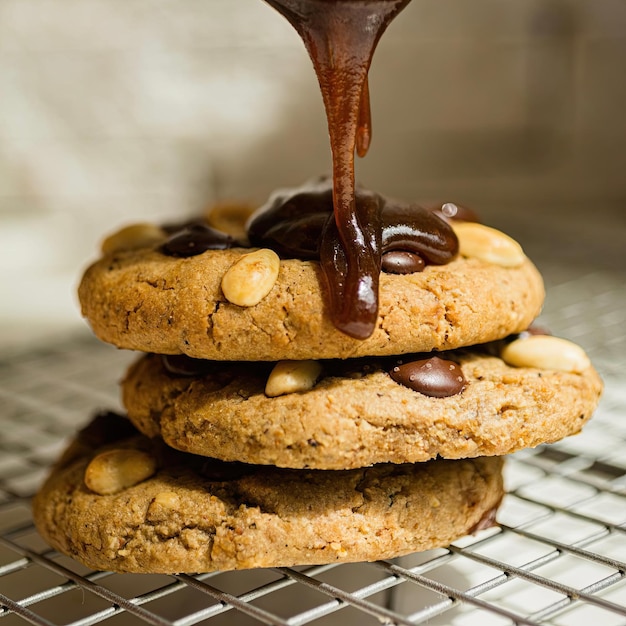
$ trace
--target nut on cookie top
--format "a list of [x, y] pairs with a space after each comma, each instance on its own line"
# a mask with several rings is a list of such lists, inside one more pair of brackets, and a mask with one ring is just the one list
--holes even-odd
[[[103, 258], [86, 271], [78, 291], [83, 311], [98, 337], [124, 348], [213, 359], [268, 360], [371, 356], [453, 348], [498, 339], [527, 327], [540, 311], [544, 296], [542, 279], [517, 242], [499, 231], [477, 223], [471, 212], [450, 202], [432, 209], [384, 198], [378, 194], [359, 188], [355, 197], [361, 213], [368, 215], [376, 269], [355, 270], [345, 259], [333, 212], [332, 185], [324, 178], [295, 189], [276, 193], [242, 225], [243, 219], [229, 220], [227, 210], [190, 222], [157, 226], [150, 224], [131, 225], [103, 240]], [[247, 214], [239, 207], [238, 216]]]

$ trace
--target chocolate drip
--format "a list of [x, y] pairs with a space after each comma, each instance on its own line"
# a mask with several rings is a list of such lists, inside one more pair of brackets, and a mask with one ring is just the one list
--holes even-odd
[[320, 262], [329, 287], [330, 307], [334, 323], [342, 331], [352, 337], [359, 339], [365, 339], [371, 335], [375, 327], [378, 314], [378, 290], [381, 265], [382, 229], [382, 199], [374, 193], [360, 194], [356, 201], [360, 216], [367, 224], [367, 228], [359, 233], [358, 248], [362, 254], [354, 261], [350, 255], [353, 250], [348, 249], [341, 240], [341, 232], [335, 220], [329, 219], [326, 223], [320, 242]]
[[364, 81], [359, 108], [357, 124], [356, 141], [356, 153], [361, 158], [365, 157], [369, 149], [371, 142], [372, 128], [369, 89], [369, 84], [367, 76]]
[[273, 195], [266, 204], [258, 209], [250, 218], [246, 226], [249, 241], [253, 246], [270, 247], [280, 255], [287, 258], [292, 257], [303, 259], [319, 259], [320, 238], [326, 223], [332, 216], [332, 188], [324, 177], [292, 190], [285, 190]]
[[413, 254], [413, 271], [421, 271], [424, 264], [444, 264], [453, 259], [458, 250], [458, 242], [451, 227], [435, 213], [418, 206], [390, 201], [375, 193], [361, 189], [356, 189], [355, 202], [360, 214], [366, 218], [369, 227], [363, 235], [368, 237], [366, 244], [371, 253], [369, 263], [372, 270], [356, 276], [357, 298], [352, 290], [348, 255], [341, 241], [339, 230], [333, 217], [332, 190], [327, 180], [318, 180], [308, 186], [274, 196], [269, 203], [252, 216], [248, 224], [248, 236], [252, 245], [271, 247], [284, 257], [319, 259], [328, 284], [331, 314], [336, 326], [351, 336], [362, 339], [368, 337], [374, 331], [378, 309], [378, 287], [383, 255], [393, 252]]
[[[328, 226], [329, 233], [336, 229], [341, 252], [334, 246], [321, 255], [337, 266], [342, 265], [343, 273], [330, 286], [341, 290], [331, 294], [335, 323], [345, 333], [358, 338], [365, 338], [371, 334], [378, 307], [378, 276], [380, 269], [380, 257], [374, 245], [380, 235], [369, 219], [372, 211], [369, 203], [359, 204], [355, 199], [354, 153], [364, 156], [369, 148], [371, 136], [371, 119], [367, 76], [375, 48], [384, 31], [396, 15], [408, 4], [409, 0], [362, 0], [356, 1], [308, 0], [265, 0], [287, 18], [300, 35], [311, 57], [319, 82], [327, 117], [333, 163], [333, 199], [335, 227]], [[369, 319], [365, 324], [359, 319], [364, 315]]]

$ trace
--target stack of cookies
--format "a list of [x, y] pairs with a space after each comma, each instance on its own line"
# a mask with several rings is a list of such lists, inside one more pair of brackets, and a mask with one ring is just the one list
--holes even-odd
[[329, 188], [277, 195], [245, 224], [244, 212], [221, 208], [194, 222], [158, 226], [143, 224], [125, 228], [104, 240], [102, 257], [87, 270], [78, 289], [83, 312], [98, 337], [121, 348], [144, 352], [124, 375], [121, 387], [127, 417], [103, 413], [84, 429], [58, 462], [34, 501], [35, 524], [50, 544], [92, 568], [128, 572], [175, 573], [374, 560], [447, 545], [459, 537], [493, 524], [502, 495], [502, 456], [520, 449], [551, 442], [579, 431], [596, 407], [602, 384], [581, 347], [530, 328], [545, 298], [541, 276], [514, 239], [482, 224], [452, 204], [431, 210], [409, 205], [386, 213], [427, 217], [454, 247], [449, 260], [432, 262], [427, 252], [382, 248], [377, 322], [367, 338], [350, 337], [335, 325], [329, 307], [329, 285], [316, 252], [333, 206]]

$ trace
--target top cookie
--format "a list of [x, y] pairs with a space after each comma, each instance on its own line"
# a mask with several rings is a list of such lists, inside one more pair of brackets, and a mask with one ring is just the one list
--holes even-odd
[[448, 264], [427, 266], [422, 272], [406, 275], [382, 274], [380, 282], [380, 307], [377, 327], [369, 338], [361, 340], [347, 336], [334, 326], [328, 314], [319, 263], [315, 261], [281, 260], [277, 279], [268, 294], [254, 306], [242, 306], [229, 302], [221, 289], [222, 279], [231, 266], [251, 251], [239, 248], [207, 252], [190, 258], [172, 258], [153, 248], [115, 252], [104, 256], [86, 271], [78, 290], [83, 312], [98, 337], [121, 348], [166, 354], [186, 354], [191, 357], [215, 360], [270, 360], [377, 356], [450, 349], [499, 339], [527, 328], [539, 313], [544, 299], [543, 283], [537, 270], [527, 258], [517, 267], [503, 267], [481, 259], [460, 257]]
[[[539, 313], [544, 297], [542, 278], [516, 242], [501, 232], [474, 222], [444, 219], [437, 211], [385, 199], [371, 192], [359, 191], [355, 200], [367, 219], [371, 237], [362, 243], [362, 258], [340, 240], [333, 217], [332, 190], [324, 181], [274, 196], [243, 225], [235, 226], [220, 213], [186, 224], [162, 228], [151, 225], [134, 225], [107, 238], [103, 245], [104, 256], [87, 270], [78, 289], [83, 312], [98, 337], [119, 347], [164, 354], [180, 354], [211, 360], [269, 360], [379, 356], [457, 348], [498, 339], [525, 329]], [[474, 219], [466, 210], [463, 220]]]

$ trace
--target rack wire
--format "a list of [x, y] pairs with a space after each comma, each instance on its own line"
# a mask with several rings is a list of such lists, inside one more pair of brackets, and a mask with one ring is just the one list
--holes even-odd
[[193, 576], [127, 575], [92, 571], [47, 547], [32, 525], [29, 500], [70, 437], [96, 410], [119, 408], [117, 381], [132, 355], [98, 343], [87, 334], [66, 339], [62, 344], [2, 356], [0, 367], [0, 626], [70, 624], [74, 626], [144, 624], [167, 626], [269, 624], [279, 626], [321, 625], [418, 624], [465, 626], [547, 625], [554, 626], [626, 626], [626, 317], [626, 296], [621, 275], [602, 271], [564, 280], [556, 276], [548, 286], [549, 304], [540, 321], [558, 333], [583, 345], [605, 380], [605, 392], [597, 413], [581, 435], [509, 456], [506, 467], [507, 494], [498, 515], [499, 525], [440, 549], [381, 562], [217, 573]]

